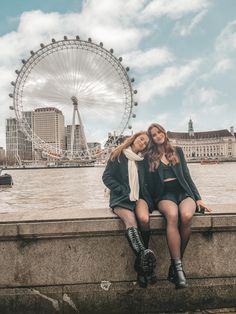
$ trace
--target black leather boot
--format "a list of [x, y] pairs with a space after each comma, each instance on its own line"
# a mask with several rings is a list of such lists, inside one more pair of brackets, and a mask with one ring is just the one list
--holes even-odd
[[175, 258], [171, 260], [173, 269], [174, 271], [174, 281], [176, 288], [177, 289], [186, 288], [188, 286], [186, 280], [185, 274], [183, 270], [182, 263], [180, 258]]
[[[146, 249], [148, 249], [149, 245], [150, 235], [150, 230], [141, 230], [141, 235]], [[153, 271], [151, 274], [147, 276], [147, 280], [150, 285], [151, 283], [151, 285], [156, 283], [157, 281], [157, 277], [154, 271], [154, 268]]]
[[126, 236], [131, 247], [137, 258], [137, 267], [136, 271], [146, 275], [150, 275], [153, 271], [155, 267], [156, 263], [156, 259], [154, 254], [152, 250], [148, 249], [145, 248], [143, 241], [139, 232], [137, 228], [135, 227], [131, 227], [126, 230]]
[[167, 280], [171, 282], [171, 283], [175, 283], [174, 276], [174, 271], [172, 263], [171, 263], [169, 267], [168, 275]]
[[150, 235], [150, 230], [141, 230], [141, 234], [144, 245], [146, 249], [147, 249], [149, 245]]
[[137, 281], [138, 285], [142, 288], [146, 288], [148, 285], [148, 281], [147, 277], [140, 269], [139, 265], [139, 261], [137, 257], [136, 256], [134, 267], [135, 271], [136, 269], [137, 275]]

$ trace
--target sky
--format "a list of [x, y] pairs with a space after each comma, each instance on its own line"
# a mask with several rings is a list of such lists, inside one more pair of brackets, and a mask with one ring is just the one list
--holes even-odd
[[[228, 129], [232, 126], [236, 127], [236, 0], [98, 0], [49, 0], [45, 1], [29, 0], [8, 0], [2, 4], [0, 14], [0, 146], [5, 147], [5, 130], [6, 118], [14, 117], [14, 111], [9, 110], [13, 100], [7, 95], [13, 91], [10, 82], [16, 80], [15, 69], [19, 69], [22, 65], [21, 60], [29, 58], [29, 50], [39, 50], [40, 43], [49, 43], [51, 38], [62, 39], [64, 35], [74, 39], [77, 34], [86, 41], [90, 36], [95, 43], [103, 42], [107, 49], [113, 48], [115, 56], [123, 58], [122, 65], [131, 67], [130, 75], [135, 78], [134, 88], [139, 91], [136, 97], [139, 104], [136, 110], [136, 118], [130, 121], [134, 131], [146, 129], [153, 122], [161, 123], [168, 131], [183, 132], [187, 131], [189, 118], [192, 118], [195, 132], [211, 130]], [[102, 127], [102, 123], [97, 124], [93, 121], [97, 131]]]

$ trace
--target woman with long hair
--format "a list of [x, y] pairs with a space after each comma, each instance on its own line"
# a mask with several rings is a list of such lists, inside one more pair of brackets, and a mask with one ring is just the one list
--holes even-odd
[[172, 145], [169, 140], [165, 129], [157, 123], [152, 123], [147, 130], [150, 139], [150, 143], [147, 156], [149, 169], [149, 191], [153, 198], [154, 202], [158, 209], [164, 216], [166, 220], [166, 232], [167, 242], [171, 258], [171, 262], [168, 274], [168, 280], [175, 284], [176, 288], [185, 288], [187, 285], [186, 279], [182, 264], [182, 259], [191, 234], [191, 224], [193, 216], [197, 207], [211, 211], [209, 207], [204, 204], [195, 184], [192, 179], [182, 150], [180, 147]]
[[145, 153], [149, 140], [147, 132], [139, 132], [128, 138], [112, 152], [102, 177], [104, 183], [110, 190], [110, 206], [115, 214], [123, 221], [126, 229], [126, 234], [129, 244], [136, 256], [134, 267], [137, 274], [137, 279], [139, 286], [145, 288], [148, 283], [154, 283], [156, 279], [154, 272], [156, 261], [153, 251], [148, 249], [148, 245], [150, 236], [149, 219], [149, 214], [153, 209], [153, 203], [145, 182], [144, 159], [141, 153]]

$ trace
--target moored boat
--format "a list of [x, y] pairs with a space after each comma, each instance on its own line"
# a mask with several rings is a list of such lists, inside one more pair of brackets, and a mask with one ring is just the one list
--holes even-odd
[[12, 187], [13, 183], [13, 180], [11, 175], [6, 173], [2, 175], [0, 175], [0, 187]]
[[218, 164], [221, 162], [217, 159], [207, 159], [205, 160], [201, 160], [201, 165], [214, 164]]

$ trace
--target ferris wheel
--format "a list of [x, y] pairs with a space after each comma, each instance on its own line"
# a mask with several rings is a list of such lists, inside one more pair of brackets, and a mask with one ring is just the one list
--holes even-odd
[[[131, 129], [130, 119], [135, 118], [134, 107], [138, 105], [134, 98], [137, 91], [132, 88], [133, 78], [129, 78], [128, 74], [129, 68], [122, 65], [122, 57], [115, 57], [112, 49], [108, 50], [103, 47], [103, 43], [97, 44], [92, 42], [91, 37], [86, 41], [81, 39], [77, 35], [75, 39], [68, 39], [65, 35], [63, 40], [52, 39], [51, 43], [45, 45], [41, 43], [38, 51], [30, 51], [30, 58], [22, 60], [23, 65], [20, 70], [15, 71], [17, 75], [16, 81], [12, 81], [13, 91], [9, 96], [13, 98], [13, 105], [9, 108], [15, 111], [16, 118], [22, 131], [33, 144], [34, 148], [56, 158], [81, 159], [95, 158], [99, 148], [107, 142], [108, 133], [113, 132], [114, 136], [110, 138], [110, 145], [114, 145], [127, 128]], [[67, 145], [61, 141], [59, 145], [49, 140], [36, 130], [35, 119], [28, 119], [30, 111], [35, 117], [37, 112], [46, 110], [49, 108], [57, 110], [63, 115], [64, 122], [70, 129]], [[77, 137], [78, 146], [74, 145]], [[78, 126], [80, 131], [75, 133]], [[89, 142], [94, 144], [89, 147]]]

